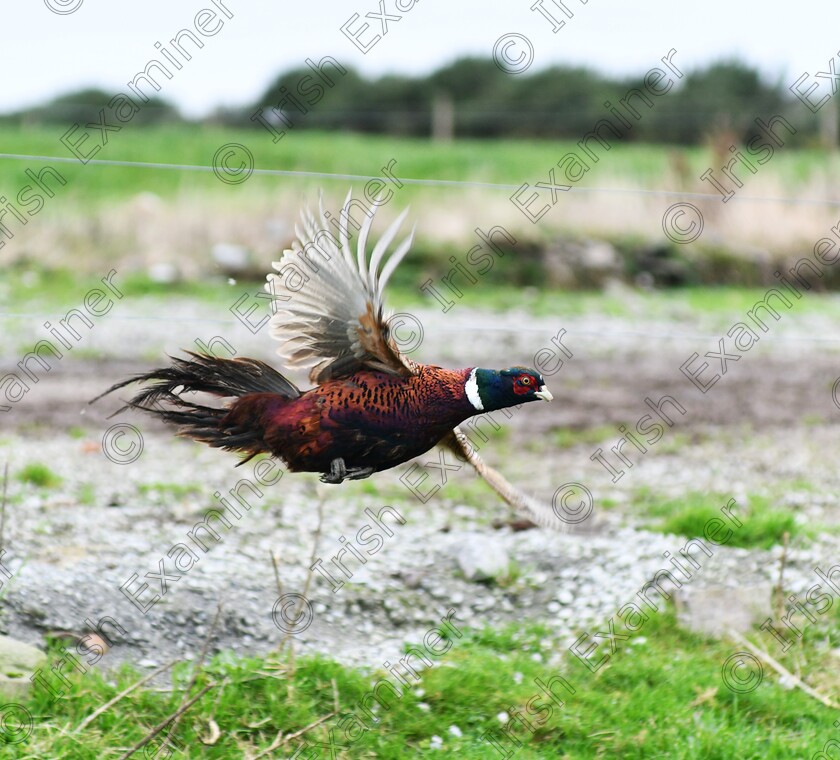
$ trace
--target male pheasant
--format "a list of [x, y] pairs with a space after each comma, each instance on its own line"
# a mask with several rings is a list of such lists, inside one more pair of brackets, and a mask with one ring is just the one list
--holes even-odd
[[[304, 392], [264, 362], [248, 358], [226, 359], [189, 352], [190, 359], [173, 358], [170, 366], [132, 377], [112, 386], [102, 396], [135, 382], [151, 383], [123, 406], [141, 409], [181, 428], [178, 433], [216, 447], [249, 455], [240, 464], [262, 452], [281, 459], [290, 471], [318, 472], [325, 484], [363, 478], [411, 460], [438, 444], [447, 445], [470, 464], [509, 503], [540, 524], [558, 527], [553, 511], [522, 494], [479, 457], [456, 426], [472, 416], [537, 400], [553, 399], [538, 371], [522, 366], [498, 371], [480, 368], [450, 369], [415, 362], [400, 352], [384, 315], [383, 290], [392, 273], [412, 245], [413, 231], [380, 266], [408, 210], [389, 227], [368, 258], [366, 246], [373, 218], [372, 210], [360, 228], [355, 256], [348, 240], [345, 210], [338, 241], [329, 229], [322, 203], [318, 220], [305, 208], [293, 243], [267, 277], [266, 288], [276, 303], [270, 324], [272, 334], [281, 344], [277, 351], [289, 368], [306, 368], [315, 387]], [[201, 405], [183, 396], [194, 390], [233, 400], [221, 407]]]

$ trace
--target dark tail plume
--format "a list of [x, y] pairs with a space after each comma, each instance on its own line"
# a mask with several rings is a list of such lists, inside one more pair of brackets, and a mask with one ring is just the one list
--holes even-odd
[[[268, 404], [280, 397], [290, 400], [299, 397], [300, 391], [296, 386], [265, 363], [249, 358], [225, 359], [187, 351], [191, 360], [173, 357], [171, 366], [136, 375], [112, 386], [89, 403], [135, 382], [148, 384], [114, 414], [132, 408], [142, 410], [179, 427], [179, 434], [217, 447], [250, 454], [240, 465], [258, 453], [270, 451], [263, 437], [262, 414]], [[205, 392], [221, 398], [235, 397], [236, 401], [225, 407], [212, 407], [188, 401], [181, 395], [191, 391]]]

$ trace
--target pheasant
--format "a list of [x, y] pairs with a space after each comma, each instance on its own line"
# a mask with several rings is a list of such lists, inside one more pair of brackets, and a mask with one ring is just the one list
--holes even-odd
[[[391, 224], [368, 257], [366, 248], [374, 213], [368, 214], [360, 227], [355, 256], [348, 239], [345, 211], [337, 240], [328, 227], [322, 202], [318, 221], [309, 209], [303, 209], [294, 242], [267, 276], [266, 288], [276, 305], [270, 321], [271, 335], [281, 343], [277, 351], [289, 369], [308, 369], [313, 388], [303, 391], [266, 363], [250, 358], [226, 359], [187, 351], [189, 358], [172, 358], [172, 365], [132, 377], [114, 385], [94, 400], [136, 382], [148, 384], [118, 411], [133, 407], [179, 427], [179, 434], [227, 450], [247, 454], [240, 464], [263, 452], [282, 460], [290, 471], [320, 472], [322, 482], [334, 484], [363, 478], [411, 460], [439, 444], [448, 446], [479, 473], [507, 502], [543, 526], [559, 527], [551, 509], [525, 496], [478, 456], [457, 425], [473, 416], [530, 402], [553, 400], [541, 375], [534, 369], [518, 366], [500, 370], [480, 368], [449, 369], [417, 363], [399, 351], [386, 319], [382, 293], [390, 277], [411, 246], [414, 230], [384, 259], [407, 213], [407, 209]], [[199, 404], [183, 395], [194, 390], [232, 400], [221, 406]]]

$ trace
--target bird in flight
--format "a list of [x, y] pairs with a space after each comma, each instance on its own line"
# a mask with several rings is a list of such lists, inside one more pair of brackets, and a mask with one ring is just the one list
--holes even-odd
[[[271, 335], [281, 343], [277, 351], [288, 368], [308, 370], [313, 388], [303, 391], [266, 363], [250, 358], [229, 359], [189, 352], [189, 358], [172, 358], [171, 365], [129, 378], [112, 386], [98, 398], [138, 381], [146, 386], [123, 406], [143, 410], [179, 428], [179, 434], [213, 446], [248, 455], [240, 464], [263, 452], [282, 460], [290, 471], [320, 472], [322, 482], [338, 484], [347, 479], [361, 479], [411, 460], [439, 444], [449, 447], [510, 504], [542, 526], [559, 527], [553, 510], [522, 493], [479, 457], [457, 425], [474, 416], [528, 402], [553, 400], [540, 374], [535, 369], [517, 366], [501, 370], [474, 367], [451, 369], [418, 363], [401, 352], [390, 329], [383, 301], [384, 286], [412, 244], [413, 230], [387, 258], [386, 253], [407, 213], [407, 209], [393, 222], [368, 255], [366, 248], [374, 214], [371, 210], [360, 227], [355, 253], [349, 243], [345, 210], [337, 239], [331, 231], [321, 202], [317, 219], [309, 209], [303, 209], [293, 244], [273, 266], [276, 271], [267, 276], [266, 288], [275, 303], [270, 323]], [[183, 395], [194, 390], [229, 400], [221, 406], [203, 405]]]

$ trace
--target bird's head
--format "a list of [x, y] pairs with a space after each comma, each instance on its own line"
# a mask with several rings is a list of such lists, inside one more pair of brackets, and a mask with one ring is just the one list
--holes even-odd
[[476, 368], [471, 371], [465, 384], [465, 393], [476, 411], [491, 411], [513, 406], [525, 402], [538, 400], [551, 401], [553, 397], [546, 387], [542, 376], [534, 369], [523, 367], [513, 367], [505, 370], [496, 370]]

